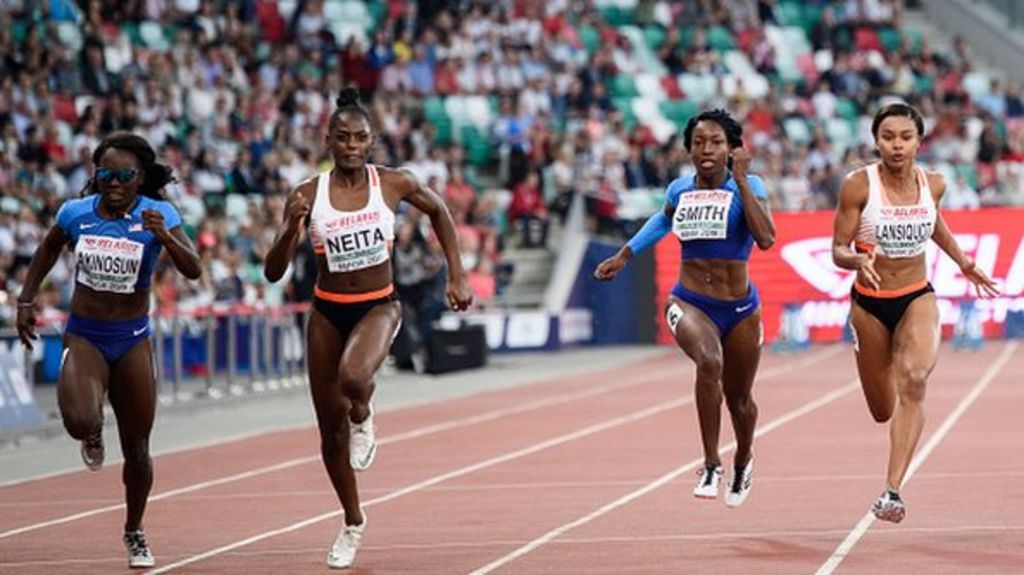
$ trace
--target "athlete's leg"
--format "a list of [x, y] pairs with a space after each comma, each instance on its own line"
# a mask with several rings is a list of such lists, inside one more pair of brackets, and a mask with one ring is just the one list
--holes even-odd
[[341, 390], [338, 375], [339, 364], [345, 341], [336, 328], [315, 307], [310, 316], [307, 331], [307, 347], [310, 390], [317, 418], [321, 441], [321, 455], [333, 487], [345, 512], [345, 520], [348, 525], [358, 525], [363, 523], [355, 475], [349, 463], [349, 424], [347, 415], [348, 407]]
[[723, 360], [722, 385], [726, 402], [732, 421], [737, 443], [735, 458], [735, 468], [743, 467], [750, 459], [754, 433], [758, 416], [758, 409], [752, 395], [752, 388], [758, 368], [761, 355], [762, 332], [761, 315], [760, 309], [734, 326], [723, 342]]
[[143, 516], [153, 480], [152, 462], [149, 451], [149, 440], [154, 420], [157, 396], [155, 371], [151, 344], [148, 338], [141, 341], [121, 357], [112, 370], [109, 396], [118, 424], [118, 431], [124, 462], [122, 478], [126, 491], [126, 532], [141, 530]]
[[864, 395], [871, 413], [876, 422], [882, 423], [887, 421], [892, 417], [896, 402], [896, 390], [892, 376], [892, 335], [881, 321], [853, 302], [851, 306], [850, 317], [854, 335], [854, 346], [859, 377]]
[[72, 437], [81, 441], [102, 433], [103, 423], [103, 402], [110, 376], [110, 369], [105, 359], [99, 351], [84, 338], [71, 334], [65, 334], [62, 361], [57, 391], [58, 403], [65, 428]]
[[706, 467], [715, 467], [720, 465], [718, 449], [722, 395], [721, 381], [723, 366], [723, 353], [717, 326], [698, 308], [673, 296], [669, 296], [668, 304], [670, 317], [672, 313], [672, 305], [677, 306], [681, 313], [675, 326], [674, 335], [677, 345], [696, 363], [696, 376], [695, 393]]
[[350, 406], [349, 418], [354, 424], [364, 421], [370, 414], [369, 404], [375, 387], [373, 376], [386, 358], [391, 344], [401, 320], [401, 304], [396, 301], [374, 306], [356, 325], [346, 343], [342, 357], [338, 374], [344, 396], [348, 399]]
[[904, 478], [920, 437], [924, 424], [923, 401], [925, 396], [927, 380], [937, 361], [940, 338], [939, 316], [934, 293], [926, 293], [912, 302], [898, 325], [894, 336], [893, 371], [897, 400], [890, 427], [890, 454], [887, 478], [889, 488], [898, 490]]

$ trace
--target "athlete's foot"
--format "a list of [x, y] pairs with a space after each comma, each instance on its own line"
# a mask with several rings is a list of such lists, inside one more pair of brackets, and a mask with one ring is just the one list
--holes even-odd
[[149, 548], [144, 532], [141, 530], [127, 531], [123, 534], [123, 539], [128, 555], [128, 563], [130, 568], [147, 568], [155, 566], [155, 559]]
[[333, 569], [344, 569], [353, 565], [355, 559], [356, 553], [361, 545], [367, 522], [365, 511], [364, 510], [362, 523], [358, 525], [343, 525], [331, 549], [328, 554], [327, 561], [328, 566]]
[[720, 464], [713, 466], [706, 466], [698, 472], [699, 479], [697, 484], [694, 489], [693, 493], [695, 497], [705, 499], [713, 499], [717, 498], [720, 483], [722, 476], [722, 468]]
[[373, 417], [372, 405], [368, 405], [368, 416], [360, 423], [350, 422], [350, 442], [349, 446], [350, 464], [353, 470], [358, 471], [366, 470], [372, 463], [375, 457], [377, 447]]
[[81, 449], [80, 451], [82, 459], [89, 470], [96, 471], [102, 468], [104, 461], [105, 451], [103, 441], [102, 431], [98, 431], [81, 441]]
[[753, 460], [751, 457], [743, 467], [738, 467], [734, 469], [734, 476], [729, 484], [725, 498], [725, 504], [729, 507], [738, 507], [743, 503], [749, 494], [752, 486]]
[[873, 504], [871, 510], [875, 517], [881, 520], [897, 523], [901, 522], [904, 518], [906, 514], [906, 509], [905, 504], [897, 491], [888, 488]]

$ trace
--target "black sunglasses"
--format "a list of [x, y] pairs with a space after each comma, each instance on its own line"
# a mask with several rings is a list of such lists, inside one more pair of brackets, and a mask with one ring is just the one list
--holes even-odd
[[101, 182], [109, 182], [115, 179], [122, 184], [128, 183], [135, 179], [139, 173], [139, 170], [135, 169], [120, 169], [98, 168], [95, 173], [96, 179]]

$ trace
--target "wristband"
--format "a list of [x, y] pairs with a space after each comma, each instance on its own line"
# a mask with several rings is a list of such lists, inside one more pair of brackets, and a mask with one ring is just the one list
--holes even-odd
[[17, 301], [17, 307], [20, 308], [35, 308], [36, 306], [36, 302], [34, 301], [25, 302], [21, 301]]

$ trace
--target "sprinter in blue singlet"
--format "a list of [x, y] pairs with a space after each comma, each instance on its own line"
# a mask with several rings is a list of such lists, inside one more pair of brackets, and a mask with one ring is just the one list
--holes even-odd
[[57, 396], [65, 428], [72, 437], [81, 441], [81, 457], [90, 470], [98, 470], [104, 461], [103, 426], [103, 400], [107, 393], [116, 418], [124, 461], [123, 478], [126, 490], [126, 517], [123, 537], [130, 567], [152, 567], [155, 562], [142, 530], [142, 519], [152, 482], [152, 466], [149, 451], [149, 437], [155, 415], [156, 385], [150, 341], [149, 308], [151, 282], [157, 258], [165, 248], [174, 266], [190, 280], [201, 276], [200, 258], [182, 229], [180, 215], [163, 197], [162, 188], [172, 180], [170, 167], [156, 162], [156, 153], [144, 137], [121, 131], [105, 137], [93, 153], [95, 172], [81, 199], [67, 200], [57, 213], [56, 222], [35, 252], [18, 302], [17, 327], [22, 341], [30, 348], [35, 336], [35, 298], [44, 279], [67, 244], [75, 257], [75, 287], [65, 333]]
[[737, 444], [733, 473], [724, 501], [729, 508], [741, 505], [749, 494], [753, 470], [752, 445], [758, 410], [751, 393], [759, 362], [763, 337], [760, 304], [757, 291], [749, 279], [747, 262], [753, 244], [764, 250], [773, 246], [775, 231], [761, 178], [746, 174], [751, 159], [743, 147], [741, 125], [724, 110], [712, 110], [691, 118], [684, 131], [684, 143], [695, 165], [695, 173], [675, 180], [667, 187], [665, 207], [650, 218], [640, 231], [614, 256], [603, 261], [594, 272], [597, 280], [612, 280], [633, 255], [656, 244], [670, 230], [682, 243], [682, 262], [677, 283], [668, 300], [664, 316], [678, 345], [697, 364], [696, 397], [705, 461], [694, 495], [699, 498], [716, 499], [723, 472], [718, 451], [721, 407], [723, 393], [733, 423]]

